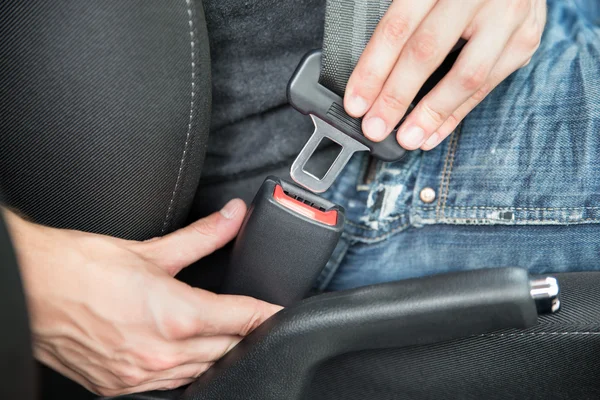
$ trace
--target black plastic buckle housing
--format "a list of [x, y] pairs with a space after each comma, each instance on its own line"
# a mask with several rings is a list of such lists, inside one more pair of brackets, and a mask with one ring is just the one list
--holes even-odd
[[321, 50], [314, 50], [305, 55], [288, 84], [287, 91], [288, 100], [293, 107], [305, 115], [311, 114], [316, 116], [350, 137], [369, 148], [370, 152], [375, 158], [385, 161], [399, 161], [407, 151], [401, 147], [396, 139], [395, 130], [387, 138], [380, 142], [374, 142], [368, 139], [363, 135], [361, 126], [362, 120], [348, 115], [344, 109], [342, 97], [320, 84], [319, 79], [321, 67]]

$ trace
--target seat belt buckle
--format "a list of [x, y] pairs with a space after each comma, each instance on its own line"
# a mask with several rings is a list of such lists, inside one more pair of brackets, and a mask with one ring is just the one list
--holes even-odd
[[[289, 82], [287, 89], [288, 102], [297, 110], [303, 114], [310, 115], [315, 127], [314, 132], [292, 165], [290, 174], [293, 180], [300, 185], [316, 193], [322, 193], [329, 188], [354, 153], [360, 151], [369, 151], [372, 156], [380, 160], [391, 162], [400, 160], [407, 152], [399, 144], [396, 139], [395, 130], [387, 138], [380, 142], [371, 141], [363, 135], [361, 126], [363, 120], [349, 116], [345, 111], [342, 97], [319, 83], [321, 68], [321, 50], [315, 50], [310, 52], [303, 58]], [[340, 153], [321, 179], [305, 170], [305, 166], [320, 143], [326, 137], [341, 147]]]
[[247, 212], [238, 235], [235, 240], [223, 289], [224, 293], [246, 295], [276, 304], [288, 306], [300, 300], [306, 295], [332, 255], [342, 233], [345, 219], [343, 208], [304, 189], [282, 179], [270, 176], [263, 182]]

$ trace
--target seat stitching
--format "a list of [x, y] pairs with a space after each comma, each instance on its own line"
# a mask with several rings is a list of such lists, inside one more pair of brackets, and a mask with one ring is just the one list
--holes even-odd
[[582, 331], [577, 331], [573, 332], [539, 332], [517, 333], [496, 334], [490, 333], [492, 334], [481, 334], [475, 336], [482, 337], [504, 337], [525, 336], [537, 336], [535, 335], [541, 336], [545, 335], [547, 336], [570, 335], [600, 335], [600, 332]]
[[191, 68], [191, 94], [189, 118], [185, 142], [182, 156], [175, 185], [169, 204], [161, 232], [164, 234], [166, 230], [173, 208], [175, 197], [181, 181], [183, 168], [188, 150], [189, 141], [190, 141], [193, 116], [195, 93], [195, 42], [194, 29], [191, 0], [186, 0], [190, 40]]

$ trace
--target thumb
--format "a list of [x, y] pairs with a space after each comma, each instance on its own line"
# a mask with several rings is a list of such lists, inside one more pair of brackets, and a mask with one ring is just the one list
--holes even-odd
[[173, 276], [182, 269], [205, 256], [224, 246], [236, 236], [240, 228], [246, 209], [245, 203], [239, 199], [232, 199], [222, 209], [185, 227], [163, 237], [143, 242], [136, 243], [136, 250], [146, 259], [152, 262]]

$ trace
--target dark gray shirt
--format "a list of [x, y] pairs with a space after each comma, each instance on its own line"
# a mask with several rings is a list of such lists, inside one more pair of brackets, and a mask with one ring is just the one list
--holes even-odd
[[255, 175], [288, 162], [296, 156], [312, 131], [311, 121], [287, 105], [286, 94], [286, 85], [299, 61], [308, 50], [321, 47], [325, 6], [325, 0], [208, 0], [204, 2], [211, 48], [213, 91], [213, 110], [210, 137], [207, 156], [202, 175], [202, 182], [204, 186], [227, 179]]

